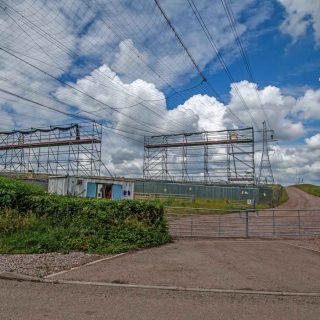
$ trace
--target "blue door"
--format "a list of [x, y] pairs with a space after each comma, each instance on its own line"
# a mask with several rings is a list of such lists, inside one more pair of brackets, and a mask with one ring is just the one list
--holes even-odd
[[87, 185], [87, 197], [92, 198], [96, 198], [97, 192], [97, 187], [96, 183], [88, 182]]
[[118, 200], [122, 199], [122, 185], [114, 184], [112, 187], [112, 200]]

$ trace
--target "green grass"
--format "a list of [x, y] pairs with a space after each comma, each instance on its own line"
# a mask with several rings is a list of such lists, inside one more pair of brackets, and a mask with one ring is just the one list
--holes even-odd
[[222, 213], [228, 210], [251, 209], [265, 209], [279, 205], [288, 201], [288, 195], [286, 190], [283, 186], [279, 185], [271, 185], [272, 191], [272, 200], [266, 202], [256, 203], [255, 206], [247, 205], [245, 200], [241, 201], [233, 200], [222, 199], [218, 199], [196, 198], [193, 203], [189, 200], [179, 199], [172, 199], [160, 201], [164, 206], [176, 207], [197, 208], [212, 209], [216, 209]]
[[298, 184], [300, 185], [295, 185], [295, 186], [303, 191], [312, 195], [320, 197], [320, 186], [309, 184]]
[[[247, 208], [252, 208], [254, 207], [250, 205], [247, 205], [245, 201], [240, 201], [221, 199], [212, 199], [200, 198], [196, 198], [194, 202], [193, 202], [186, 200], [177, 199], [173, 199], [162, 201], [161, 201], [165, 206], [176, 207], [200, 208], [210, 209], [229, 210], [236, 210], [240, 208], [242, 209]], [[262, 204], [258, 204], [258, 207], [263, 207], [266, 206]]]

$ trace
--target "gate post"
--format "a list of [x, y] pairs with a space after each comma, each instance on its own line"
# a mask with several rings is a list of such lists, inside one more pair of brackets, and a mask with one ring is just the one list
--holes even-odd
[[273, 209], [273, 236], [275, 236], [275, 212]]
[[245, 230], [246, 232], [246, 237], [249, 237], [249, 214], [247, 210], [246, 210], [245, 214], [245, 218], [246, 228], [245, 226], [246, 230]]
[[300, 210], [298, 210], [298, 228], [299, 238], [301, 235], [301, 223]]

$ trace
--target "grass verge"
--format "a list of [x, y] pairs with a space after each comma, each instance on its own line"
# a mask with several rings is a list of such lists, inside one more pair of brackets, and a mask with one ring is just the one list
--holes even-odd
[[293, 186], [296, 187], [307, 193], [311, 194], [312, 195], [320, 197], [320, 186], [309, 184], [301, 184]]

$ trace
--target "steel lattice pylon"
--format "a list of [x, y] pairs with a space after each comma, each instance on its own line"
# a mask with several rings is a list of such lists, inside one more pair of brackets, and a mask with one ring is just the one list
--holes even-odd
[[252, 128], [230, 130], [212, 131], [145, 137], [144, 150], [144, 164], [143, 171], [144, 179], [148, 179], [168, 181], [185, 181], [183, 182], [197, 181], [207, 183], [214, 183], [218, 182], [223, 183], [237, 184], [241, 183], [250, 184], [255, 184], [254, 147], [254, 132]]
[[268, 139], [268, 132], [265, 120], [263, 123], [263, 145], [261, 159], [259, 174], [259, 178], [258, 180], [259, 184], [274, 184], [274, 178], [269, 156]]
[[17, 130], [0, 132], [0, 172], [17, 173], [25, 173], [29, 172], [36, 173], [43, 173], [55, 175], [59, 174], [78, 175], [100, 175], [102, 130], [100, 125], [95, 122], [90, 123], [83, 123], [73, 124], [66, 126], [53, 126], [42, 128], [33, 128], [26, 130]]

